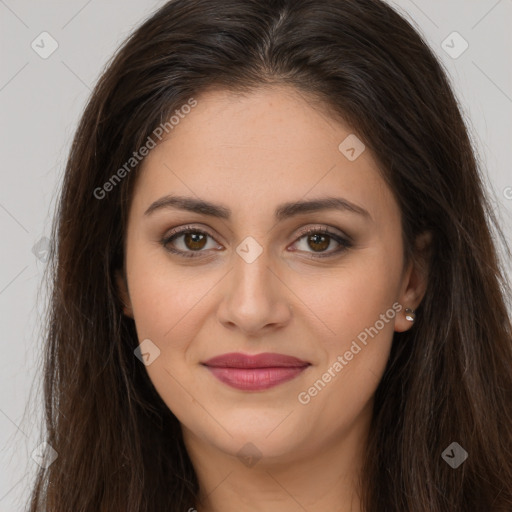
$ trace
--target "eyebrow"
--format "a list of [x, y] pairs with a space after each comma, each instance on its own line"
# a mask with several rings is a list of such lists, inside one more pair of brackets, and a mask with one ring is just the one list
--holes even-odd
[[[346, 211], [361, 215], [369, 220], [373, 219], [367, 210], [343, 198], [337, 197], [323, 197], [316, 199], [293, 202], [289, 202], [281, 204], [275, 209], [274, 216], [276, 220], [280, 221], [297, 215], [331, 209]], [[223, 219], [229, 220], [232, 213], [230, 209], [222, 205], [191, 197], [172, 195], [167, 195], [153, 202], [145, 212], [144, 215], [150, 215], [156, 211], [171, 208], [179, 209]]]

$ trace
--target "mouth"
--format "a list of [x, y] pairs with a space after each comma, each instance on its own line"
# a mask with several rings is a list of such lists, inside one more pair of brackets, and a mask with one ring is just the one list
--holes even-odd
[[288, 381], [300, 375], [311, 363], [294, 357], [281, 354], [269, 353], [264, 353], [253, 356], [239, 353], [230, 353], [215, 357], [202, 363], [218, 380], [236, 389], [250, 391], [256, 391], [268, 389]]

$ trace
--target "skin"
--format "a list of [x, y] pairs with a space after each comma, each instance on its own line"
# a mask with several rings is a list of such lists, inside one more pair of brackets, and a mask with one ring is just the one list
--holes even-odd
[[[426, 277], [417, 263], [404, 266], [400, 210], [368, 147], [355, 161], [349, 161], [337, 147], [352, 132], [349, 126], [331, 118], [307, 97], [288, 86], [271, 86], [245, 96], [214, 89], [196, 97], [198, 104], [149, 155], [140, 168], [131, 206], [126, 237], [125, 274], [117, 276], [126, 314], [134, 318], [139, 340], [151, 339], [161, 353], [146, 369], [158, 393], [180, 421], [186, 445], [201, 486], [201, 502], [189, 504], [200, 512], [266, 511], [360, 511], [358, 478], [371, 418], [373, 396], [386, 366], [394, 332], [412, 328], [404, 313], [405, 307], [416, 309], [425, 293]], [[200, 362], [227, 352], [259, 353], [274, 352], [295, 356], [312, 363], [299, 377], [264, 391], [239, 391], [217, 380]], [[373, 325], [396, 302], [403, 307], [306, 405], [298, 402], [298, 394], [309, 389], [348, 350], [358, 334]], [[370, 218], [350, 211], [326, 209], [276, 221], [273, 212], [278, 204], [328, 196], [342, 197], [368, 211]], [[162, 208], [144, 215], [151, 203], [170, 193], [216, 202], [233, 211], [229, 220], [172, 208]], [[189, 252], [202, 251], [196, 259], [170, 254], [160, 241], [171, 229], [190, 225], [210, 234], [201, 244], [180, 235], [169, 246]], [[339, 244], [331, 237], [323, 244], [299, 232], [303, 227], [328, 228], [336, 234], [352, 236], [353, 246], [335, 254]], [[252, 236], [264, 251], [249, 264], [235, 250], [247, 236]], [[238, 454], [249, 442], [258, 450], [251, 466]]]

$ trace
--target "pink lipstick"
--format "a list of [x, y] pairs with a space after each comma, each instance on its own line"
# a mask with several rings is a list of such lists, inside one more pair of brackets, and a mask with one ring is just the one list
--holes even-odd
[[292, 379], [304, 371], [311, 363], [291, 356], [273, 353], [263, 353], [253, 356], [240, 353], [228, 353], [210, 359], [202, 363], [209, 369], [216, 378], [228, 385], [237, 389], [251, 391], [265, 390]]

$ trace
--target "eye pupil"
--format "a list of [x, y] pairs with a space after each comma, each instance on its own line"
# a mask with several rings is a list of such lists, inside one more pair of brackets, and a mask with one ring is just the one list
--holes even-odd
[[[320, 244], [320, 247], [316, 247], [316, 249], [323, 250], [328, 248], [329, 244], [329, 237], [322, 234], [314, 234], [309, 236], [309, 240], [310, 242], [313, 238], [313, 244]], [[311, 249], [315, 249], [315, 248], [310, 245]], [[324, 239], [321, 242], [320, 239]]]
[[[184, 236], [184, 242], [188, 249], [195, 250], [201, 249], [205, 246], [206, 236], [201, 233], [185, 233]], [[193, 243], [191, 246], [189, 242]]]

